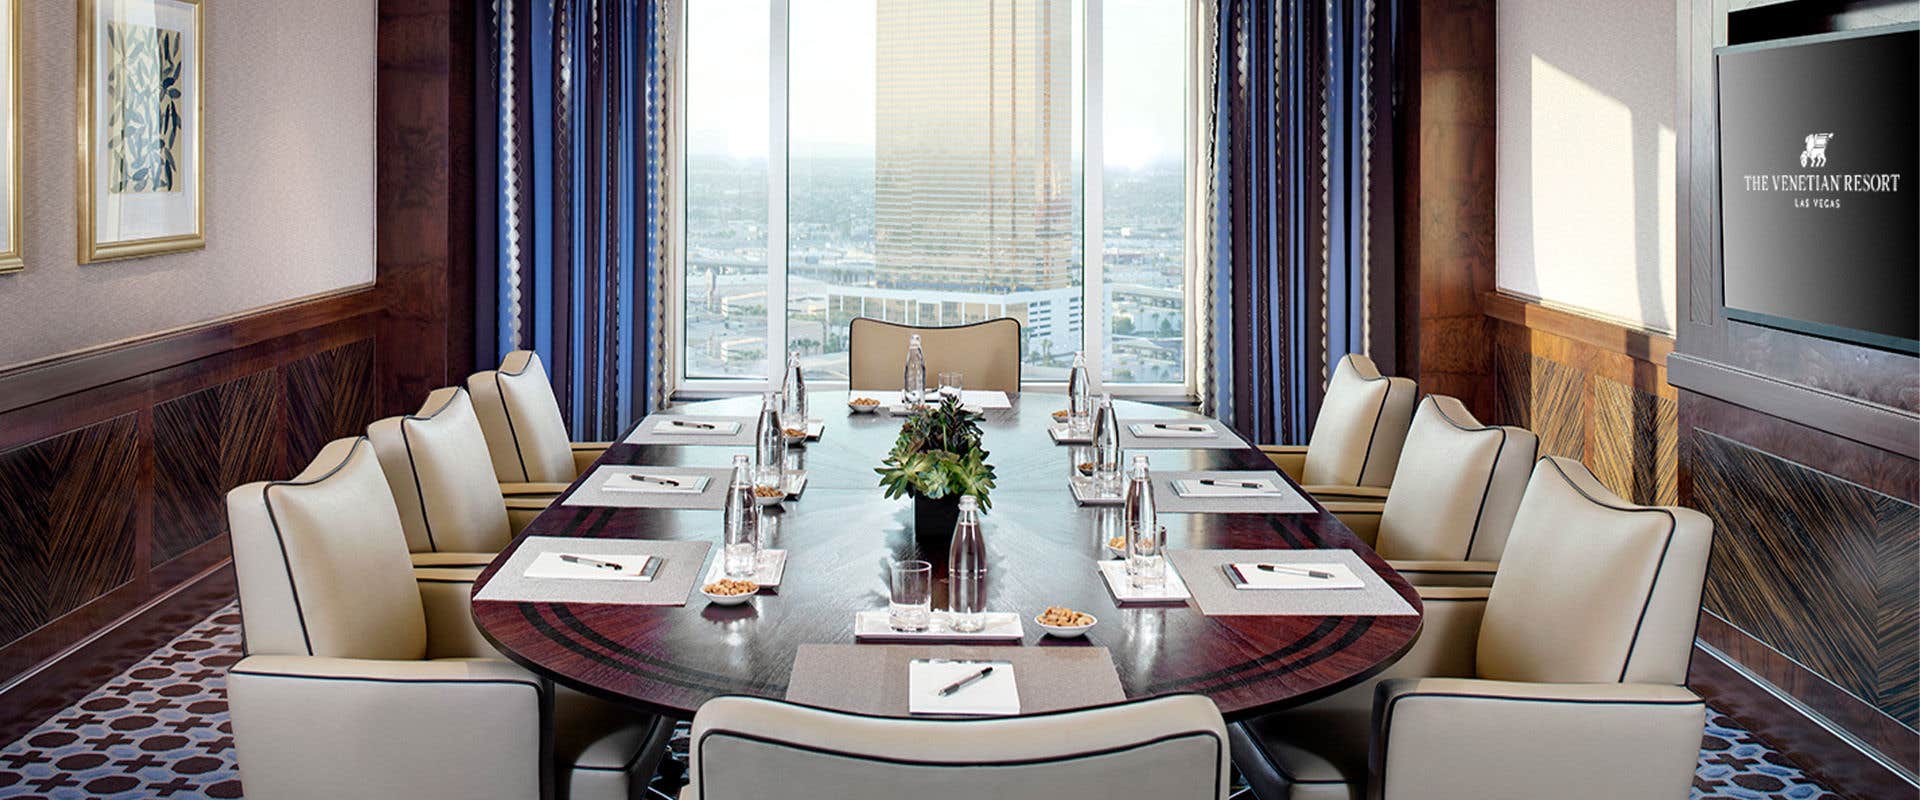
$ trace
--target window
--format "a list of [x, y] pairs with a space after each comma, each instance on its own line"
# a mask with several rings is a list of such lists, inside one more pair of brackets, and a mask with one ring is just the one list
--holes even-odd
[[847, 380], [847, 325], [859, 315], [918, 325], [956, 325], [1010, 315], [1023, 323], [1026, 379], [1035, 383], [1062, 383], [1075, 351], [1085, 350], [1110, 389], [1140, 394], [1186, 394], [1192, 385], [1187, 226], [1188, 0], [685, 0], [681, 230], [676, 330], [681, 388], [748, 388], [778, 377], [788, 349], [799, 350], [809, 378], [831, 383]]

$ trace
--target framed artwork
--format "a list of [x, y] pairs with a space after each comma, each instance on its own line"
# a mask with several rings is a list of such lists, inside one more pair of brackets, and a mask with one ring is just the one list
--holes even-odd
[[87, 263], [204, 248], [203, 120], [204, 94], [202, 11], [199, 0], [80, 0], [78, 34], [78, 199], [79, 262]]
[[16, 271], [23, 268], [22, 249], [20, 243], [22, 224], [20, 189], [21, 148], [19, 135], [20, 123], [20, 27], [19, 10], [21, 0], [0, 0], [0, 63], [0, 93], [5, 93], [0, 102], [0, 151], [0, 202], [5, 204], [0, 210], [0, 274]]

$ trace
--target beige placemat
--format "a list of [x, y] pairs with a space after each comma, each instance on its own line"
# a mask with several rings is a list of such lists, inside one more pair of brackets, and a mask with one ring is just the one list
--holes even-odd
[[[643, 445], [693, 445], [750, 446], [754, 444], [758, 416], [722, 416], [650, 414], [623, 441], [628, 444]], [[675, 431], [670, 427], [660, 427], [671, 419], [708, 423], [738, 423], [738, 428], [732, 433], [689, 433]]]
[[1023, 715], [1107, 704], [1126, 699], [1108, 648], [1095, 646], [1065, 646], [1043, 647], [1001, 646], [801, 644], [796, 655], [786, 697], [787, 701], [863, 714], [906, 717], [908, 713], [908, 663], [915, 659], [930, 658], [1012, 662]]
[[[1398, 616], [1418, 613], [1352, 550], [1336, 549], [1250, 550], [1216, 550], [1168, 549], [1167, 556], [1179, 570], [1192, 595], [1191, 603], [1207, 616], [1259, 615], [1268, 616]], [[1260, 563], [1337, 563], [1346, 565], [1363, 581], [1360, 589], [1242, 590], [1235, 588], [1222, 569], [1228, 563]]]
[[[1209, 419], [1120, 419], [1120, 443], [1123, 451], [1150, 449], [1239, 449], [1247, 447], [1246, 443], [1235, 433], [1218, 420]], [[1180, 424], [1205, 424], [1213, 428], [1213, 436], [1188, 436], [1142, 437], [1132, 432], [1132, 425], [1139, 424], [1150, 425], [1157, 423]]]
[[[531, 536], [525, 539], [500, 569], [477, 592], [473, 599], [513, 602], [573, 602], [636, 605], [686, 605], [707, 558], [711, 543], [630, 539]], [[642, 554], [663, 559], [662, 565], [651, 581], [630, 581], [527, 578], [524, 573], [540, 553], [549, 551], [591, 556]]]
[[[561, 504], [565, 506], [682, 509], [723, 509], [732, 478], [731, 468], [649, 466], [643, 465], [603, 465], [598, 467]], [[606, 490], [605, 485], [610, 478], [622, 474], [642, 474], [671, 478], [679, 476], [704, 476], [709, 480], [701, 492], [629, 491]]]

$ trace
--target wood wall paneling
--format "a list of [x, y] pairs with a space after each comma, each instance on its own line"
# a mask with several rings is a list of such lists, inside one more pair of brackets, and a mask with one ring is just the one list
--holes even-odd
[[0, 483], [9, 502], [0, 505], [0, 562], [0, 642], [11, 642], [134, 579], [138, 572], [135, 531], [137, 503], [148, 476], [149, 452], [136, 415], [125, 415], [0, 454]]
[[1541, 437], [1542, 453], [1579, 459], [1614, 492], [1637, 503], [1664, 505], [1677, 503], [1677, 395], [1666, 383], [1664, 362], [1673, 345], [1665, 336], [1491, 292], [1483, 300], [1492, 330], [1494, 421], [1526, 427]]
[[1409, 74], [1402, 81], [1413, 89], [1403, 101], [1404, 125], [1418, 133], [1403, 139], [1399, 154], [1403, 186], [1400, 204], [1400, 346], [1403, 373], [1417, 378], [1423, 391], [1458, 397], [1482, 419], [1493, 416], [1493, 364], [1480, 299], [1494, 288], [1494, 151], [1495, 3], [1490, 0], [1423, 0], [1415, 4], [1409, 38], [1417, 52], [1403, 61]]

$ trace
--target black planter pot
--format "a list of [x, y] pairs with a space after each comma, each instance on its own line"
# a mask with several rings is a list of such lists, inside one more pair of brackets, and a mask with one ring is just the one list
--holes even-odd
[[913, 494], [914, 510], [914, 537], [919, 540], [943, 540], [951, 538], [958, 516], [960, 496], [956, 494], [951, 494], [946, 497], [935, 499]]

